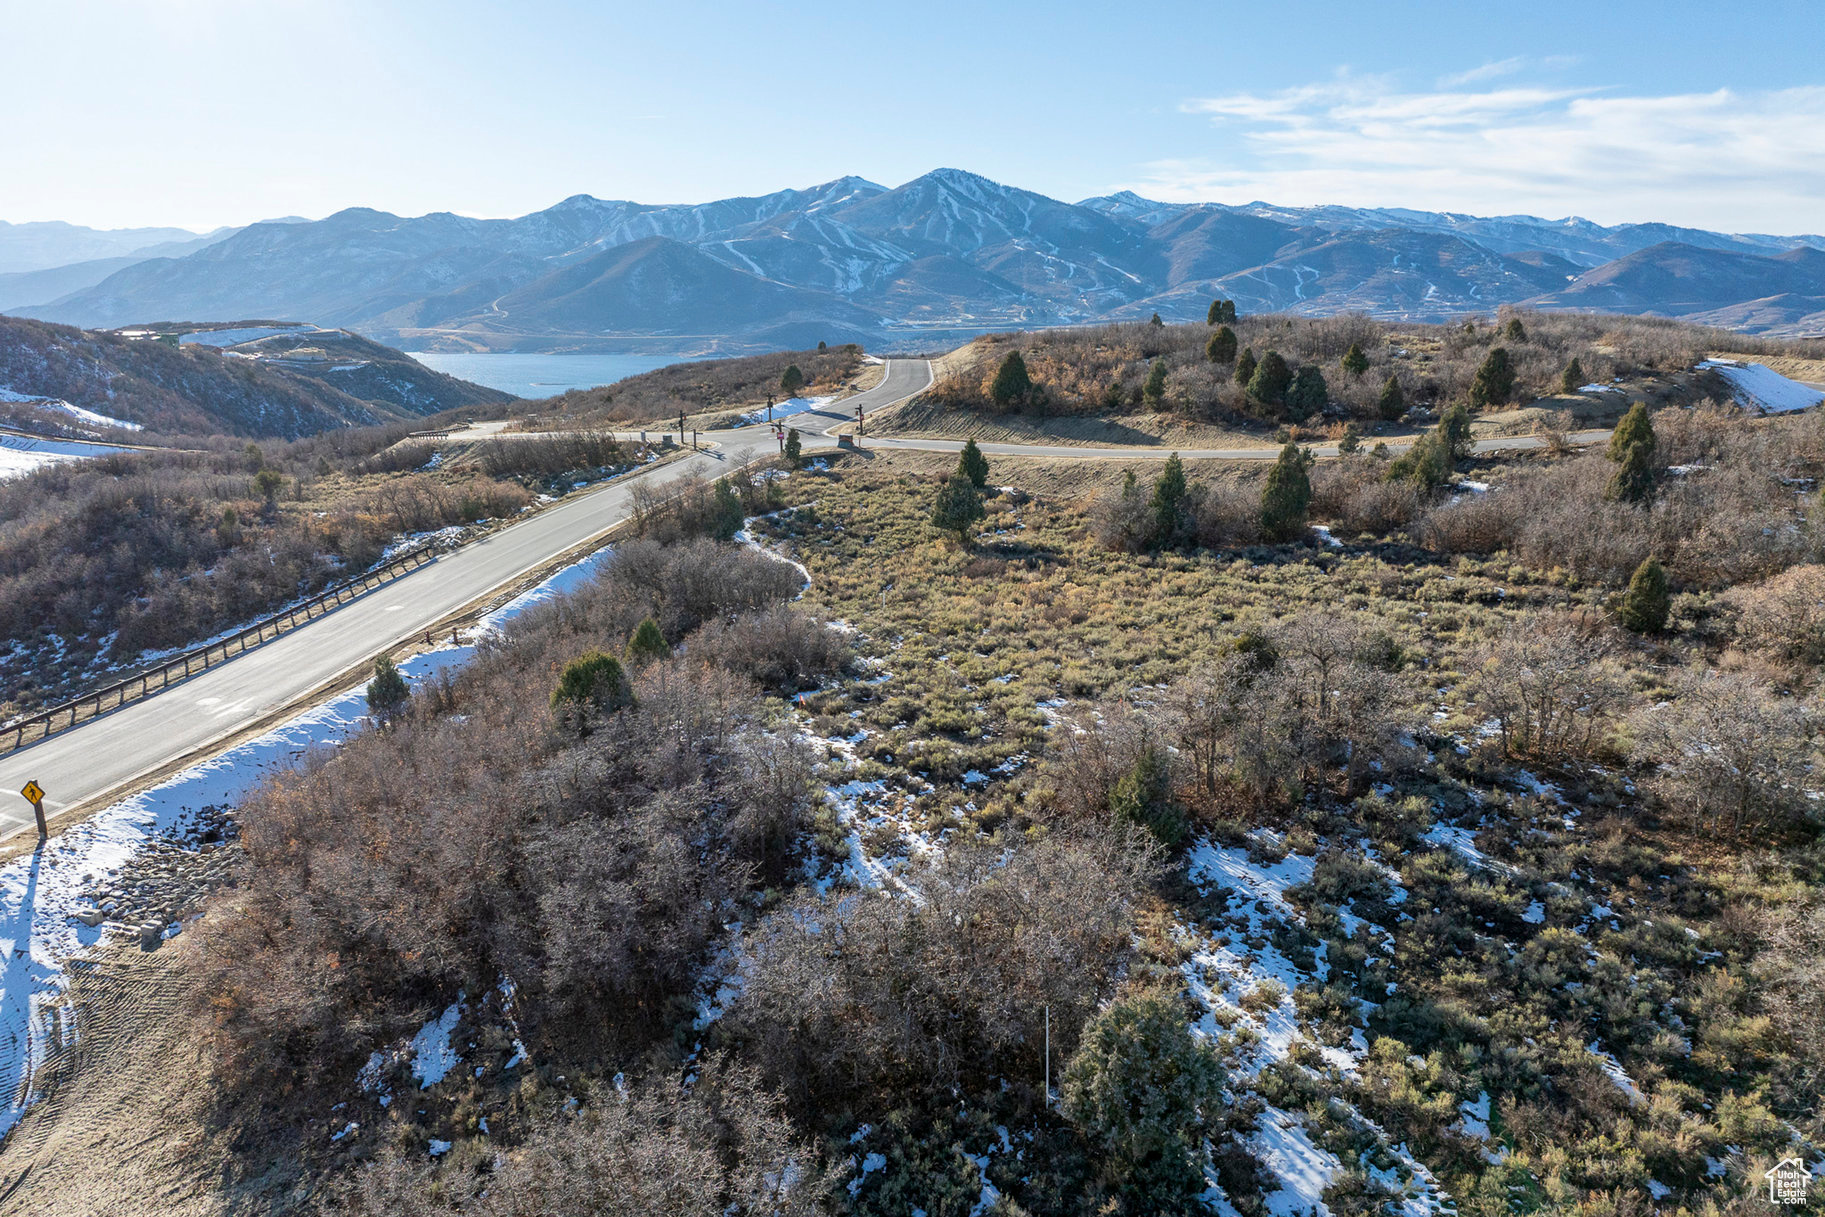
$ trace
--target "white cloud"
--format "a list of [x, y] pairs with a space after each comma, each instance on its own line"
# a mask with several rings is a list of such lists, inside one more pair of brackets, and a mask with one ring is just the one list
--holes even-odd
[[[1825, 87], [1624, 97], [1600, 86], [1548, 87], [1513, 82], [1500, 87], [1399, 91], [1388, 78], [1343, 75], [1329, 81], [1263, 94], [1236, 94], [1188, 101], [1185, 110], [1210, 117], [1241, 155], [1156, 161], [1133, 189], [1170, 200], [1270, 201], [1292, 205], [1400, 206], [1494, 214], [1584, 215], [1604, 222], [1656, 220], [1735, 231], [1819, 232], [1825, 219]], [[1483, 79], [1510, 76], [1528, 65], [1504, 60], [1464, 75]]]

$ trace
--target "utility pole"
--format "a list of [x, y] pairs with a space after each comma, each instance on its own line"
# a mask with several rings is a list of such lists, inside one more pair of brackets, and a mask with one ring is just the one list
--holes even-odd
[[681, 445], [685, 442], [686, 420], [686, 414], [681, 410], [679, 418], [679, 441]]
[[767, 420], [769, 423], [773, 422], [773, 409], [775, 402], [774, 396], [770, 393], [767, 398]]

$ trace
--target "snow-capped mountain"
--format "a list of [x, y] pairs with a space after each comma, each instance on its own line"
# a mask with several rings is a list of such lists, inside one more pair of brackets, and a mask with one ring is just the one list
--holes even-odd
[[443, 213], [407, 218], [355, 207], [312, 223], [259, 223], [196, 249], [130, 262], [55, 299], [14, 312], [95, 327], [195, 316], [279, 316], [358, 330], [413, 347], [452, 341], [475, 349], [578, 349], [635, 337], [652, 344], [749, 346], [790, 335], [879, 342], [946, 337], [992, 328], [1065, 324], [1134, 317], [1201, 318], [1212, 295], [1235, 297], [1246, 311], [1367, 312], [1384, 317], [1434, 321], [1514, 303], [1689, 315], [1782, 332], [1802, 332], [1825, 307], [1825, 292], [1803, 251], [1825, 250], [1825, 238], [1724, 234], [1652, 224], [1605, 227], [1578, 218], [1490, 217], [1399, 209], [1160, 203], [1126, 191], [1070, 204], [957, 169], [940, 169], [892, 189], [858, 178], [694, 205], [653, 205], [579, 195], [518, 219], [476, 219]]

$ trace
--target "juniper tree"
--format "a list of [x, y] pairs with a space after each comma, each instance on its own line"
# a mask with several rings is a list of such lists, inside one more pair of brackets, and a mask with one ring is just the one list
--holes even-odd
[[1218, 298], [1213, 300], [1207, 313], [1207, 324], [1214, 326], [1226, 323], [1233, 324], [1237, 319], [1235, 305], [1232, 300]]
[[671, 656], [671, 649], [654, 618], [650, 616], [642, 620], [630, 636], [626, 645], [625, 654], [629, 664], [636, 667]]
[[1507, 323], [1503, 334], [1508, 340], [1518, 342], [1526, 342], [1528, 337], [1524, 324], [1519, 317], [1511, 317]]
[[1246, 389], [1257, 369], [1257, 361], [1251, 348], [1245, 347], [1237, 358], [1233, 374], [1234, 381]]
[[1471, 429], [1471, 419], [1468, 409], [1459, 402], [1447, 408], [1438, 422], [1436, 430], [1450, 460], [1454, 462], [1468, 458], [1474, 450], [1474, 442]]
[[1481, 407], [1506, 403], [1515, 391], [1516, 377], [1507, 349], [1502, 346], [1491, 349], [1475, 375], [1470, 391], [1470, 400]]
[[1163, 328], [1163, 321], [1159, 313], [1155, 312], [1151, 316], [1149, 323], [1150, 326], [1156, 328]]
[[788, 396], [796, 395], [805, 385], [805, 378], [799, 367], [795, 364], [790, 364], [781, 376], [780, 387]]
[[366, 701], [370, 717], [377, 723], [384, 726], [398, 716], [409, 702], [410, 690], [390, 655], [382, 654], [373, 661], [372, 670], [373, 675], [366, 689]]
[[1645, 403], [1637, 402], [1632, 405], [1612, 433], [1607, 451], [1610, 460], [1618, 462], [1626, 460], [1631, 447], [1640, 446], [1646, 459], [1651, 463], [1657, 451], [1657, 439]]
[[1369, 362], [1359, 343], [1352, 342], [1350, 346], [1342, 358], [1341, 363], [1343, 370], [1353, 376], [1360, 376], [1369, 369]]
[[1657, 634], [1664, 631], [1670, 609], [1670, 592], [1666, 574], [1657, 559], [1650, 555], [1635, 570], [1621, 604], [1619, 615], [1623, 625], [1634, 633]]
[[980, 494], [967, 477], [961, 474], [952, 474], [941, 487], [935, 503], [930, 521], [932, 525], [944, 531], [956, 533], [960, 543], [968, 545], [971, 526], [984, 518], [985, 514]]
[[1206, 346], [1205, 351], [1208, 361], [1217, 364], [1230, 364], [1236, 359], [1238, 348], [1237, 338], [1233, 330], [1228, 325], [1219, 327], [1211, 336]]
[[967, 478], [973, 486], [979, 489], [986, 485], [990, 466], [975, 440], [968, 438], [961, 452], [956, 474]]
[[1026, 364], [1019, 350], [1009, 352], [1000, 365], [991, 385], [991, 396], [996, 405], [1003, 408], [1018, 406], [1026, 401], [1033, 387]]
[[783, 453], [789, 465], [795, 470], [799, 469], [802, 464], [802, 447], [800, 435], [796, 428], [788, 429], [784, 445]]
[[1353, 455], [1361, 449], [1361, 439], [1360, 430], [1356, 422], [1353, 420], [1347, 423], [1338, 444], [1338, 451], [1340, 455], [1347, 456]]
[[1294, 421], [1300, 421], [1322, 410], [1328, 399], [1328, 387], [1318, 366], [1309, 364], [1299, 367], [1284, 397], [1288, 415]]
[[1132, 824], [1147, 831], [1168, 849], [1175, 849], [1184, 838], [1187, 828], [1184, 811], [1171, 798], [1170, 771], [1166, 754], [1155, 746], [1144, 749], [1131, 770], [1117, 781], [1109, 796], [1110, 811], [1117, 820]]
[[744, 518], [742, 501], [727, 479], [718, 479], [715, 485], [713, 514], [711, 523], [713, 535], [722, 540], [730, 540], [740, 531]]
[[1163, 402], [1166, 384], [1167, 371], [1164, 358], [1156, 358], [1153, 362], [1143, 389], [1143, 396], [1148, 405], [1156, 410], [1160, 408]]
[[1285, 361], [1277, 351], [1269, 350], [1254, 369], [1246, 387], [1249, 396], [1262, 403], [1274, 405], [1284, 405], [1287, 390], [1292, 381], [1292, 373]]
[[591, 712], [614, 711], [632, 703], [633, 699], [623, 667], [616, 658], [599, 651], [592, 650], [578, 656], [566, 665], [551, 696], [551, 706], [581, 734], [587, 734]]
[[1157, 548], [1170, 548], [1180, 543], [1188, 528], [1186, 500], [1189, 489], [1181, 460], [1175, 451], [1170, 457], [1155, 484], [1151, 501], [1152, 531], [1152, 547]]
[[1638, 442], [1629, 445], [1606, 489], [1606, 498], [1618, 502], [1640, 505], [1648, 504], [1655, 494], [1655, 479], [1647, 445]]
[[1579, 358], [1574, 356], [1563, 369], [1560, 380], [1560, 388], [1562, 393], [1570, 394], [1578, 391], [1584, 382], [1585, 374]]
[[1305, 529], [1312, 491], [1307, 469], [1308, 457], [1294, 444], [1290, 442], [1283, 447], [1275, 464], [1270, 470], [1265, 482], [1261, 502], [1261, 525], [1264, 536], [1273, 541], [1288, 541], [1301, 534]]
[[1402, 417], [1407, 409], [1400, 381], [1396, 375], [1390, 374], [1385, 382], [1378, 400], [1378, 412], [1381, 418], [1388, 421], [1395, 421]]

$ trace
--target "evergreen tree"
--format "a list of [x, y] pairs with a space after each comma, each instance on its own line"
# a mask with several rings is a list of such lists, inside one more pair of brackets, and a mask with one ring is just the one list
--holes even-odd
[[961, 451], [957, 474], [967, 478], [974, 487], [981, 489], [986, 485], [989, 472], [989, 463], [972, 437], [966, 440], [965, 446]]
[[1226, 299], [1222, 301], [1222, 307], [1219, 322], [1234, 325], [1238, 319], [1237, 309], [1234, 300]]
[[1453, 467], [1448, 444], [1435, 428], [1418, 438], [1409, 449], [1390, 462], [1386, 480], [1410, 482], [1422, 495], [1433, 495], [1447, 483]]
[[1435, 429], [1449, 459], [1454, 463], [1468, 458], [1474, 452], [1474, 441], [1471, 428], [1471, 417], [1467, 408], [1460, 403], [1447, 407]]
[[1639, 505], [1645, 505], [1651, 501], [1655, 492], [1654, 473], [1647, 446], [1641, 442], [1629, 446], [1606, 488], [1606, 497], [1613, 501]]
[[821, 340], [818, 344], [817, 349], [820, 353], [827, 351], [827, 342]]
[[1188, 527], [1186, 500], [1189, 489], [1181, 460], [1175, 451], [1170, 457], [1155, 484], [1151, 501], [1153, 528], [1152, 544], [1154, 548], [1169, 548], [1178, 545], [1183, 539]]
[[790, 396], [795, 396], [805, 385], [805, 378], [802, 372], [796, 364], [790, 364], [781, 377], [780, 386], [783, 392]]
[[1528, 337], [1525, 327], [1519, 316], [1509, 318], [1504, 331], [1504, 335], [1507, 340], [1518, 342], [1526, 342]]
[[1143, 388], [1143, 398], [1150, 408], [1157, 410], [1162, 407], [1166, 385], [1167, 371], [1164, 358], [1156, 358], [1153, 362]]
[[591, 710], [617, 710], [633, 701], [621, 663], [614, 657], [593, 649], [570, 661], [563, 670], [551, 697], [551, 706], [565, 716], [574, 718], [581, 730], [586, 728], [587, 712]]
[[1237, 359], [1233, 375], [1235, 382], [1246, 389], [1257, 369], [1257, 361], [1251, 348], [1244, 347]]
[[799, 469], [802, 464], [802, 446], [799, 433], [795, 427], [787, 430], [783, 453], [789, 465], [795, 470]]
[[1378, 411], [1381, 418], [1388, 421], [1396, 421], [1404, 415], [1406, 406], [1400, 382], [1396, 375], [1390, 374], [1384, 384], [1378, 403]]
[[373, 661], [372, 670], [373, 676], [366, 689], [366, 701], [370, 717], [377, 723], [384, 726], [389, 723], [401, 713], [409, 702], [410, 690], [390, 655], [382, 654]]
[[1060, 1110], [1083, 1134], [1105, 1187], [1121, 1196], [1123, 1212], [1176, 1215], [1205, 1211], [1199, 1198], [1206, 1188], [1202, 1164], [1204, 1143], [1214, 1134], [1224, 1085], [1223, 1072], [1215, 1054], [1191, 1033], [1178, 996], [1165, 990], [1125, 990], [1085, 1025], [1078, 1047], [1065, 1069]]
[[1111, 381], [1102, 394], [1102, 405], [1105, 409], [1113, 411], [1118, 410], [1125, 404], [1126, 394], [1118, 376]]
[[1118, 780], [1110, 795], [1110, 811], [1117, 820], [1133, 824], [1148, 831], [1168, 849], [1175, 849], [1185, 837], [1187, 826], [1184, 812], [1171, 798], [1168, 758], [1160, 749], [1151, 746], [1143, 750], [1132, 769]]
[[1643, 634], [1656, 634], [1664, 631], [1670, 609], [1670, 593], [1666, 572], [1651, 554], [1636, 569], [1625, 594], [1620, 611], [1621, 624], [1633, 632]]
[[1205, 352], [1208, 360], [1216, 364], [1230, 364], [1236, 359], [1238, 348], [1236, 335], [1228, 325], [1219, 327], [1212, 335], [1207, 343]]
[[1568, 394], [1577, 392], [1585, 381], [1585, 375], [1579, 358], [1575, 356], [1568, 363], [1561, 374], [1560, 383], [1560, 392]]
[[1361, 434], [1357, 423], [1353, 420], [1346, 424], [1344, 432], [1338, 444], [1338, 451], [1340, 455], [1347, 456], [1353, 455], [1361, 449]]
[[1151, 316], [1149, 323], [1150, 326], [1156, 328], [1163, 328], [1163, 321], [1159, 313], [1155, 312]]
[[1261, 504], [1261, 527], [1268, 540], [1279, 542], [1291, 540], [1304, 533], [1312, 492], [1307, 470], [1308, 458], [1295, 444], [1289, 442], [1283, 448], [1265, 481]]
[[744, 515], [741, 499], [725, 477], [715, 483], [713, 514], [711, 522], [712, 535], [722, 540], [731, 540], [742, 527]]
[[1247, 385], [1247, 393], [1258, 402], [1274, 405], [1284, 405], [1286, 392], [1292, 381], [1292, 373], [1285, 361], [1277, 351], [1269, 350], [1261, 359]]
[[1341, 363], [1342, 369], [1352, 376], [1360, 376], [1369, 369], [1369, 362], [1359, 343], [1353, 342], [1342, 358]]
[[968, 545], [971, 526], [984, 518], [985, 514], [980, 495], [967, 476], [954, 473], [942, 486], [935, 502], [930, 523], [943, 531], [956, 533], [961, 544]]
[[991, 396], [996, 405], [1004, 409], [1017, 407], [1025, 403], [1032, 390], [1032, 384], [1025, 361], [1019, 351], [1009, 352], [1000, 365], [991, 386]]
[[1322, 410], [1328, 400], [1328, 387], [1318, 366], [1308, 364], [1300, 367], [1285, 395], [1287, 414], [1292, 421], [1301, 421]]
[[671, 656], [671, 648], [665, 639], [655, 619], [649, 616], [641, 621], [629, 638], [625, 650], [625, 656], [630, 666], [638, 667]]
[[1643, 454], [1651, 464], [1657, 449], [1657, 439], [1645, 403], [1635, 402], [1612, 432], [1607, 451], [1610, 460], [1618, 462], [1625, 460], [1631, 447], [1638, 446], [1643, 447]]
[[1513, 394], [1516, 381], [1516, 375], [1506, 348], [1496, 347], [1490, 351], [1476, 373], [1470, 391], [1471, 403], [1480, 406], [1498, 405], [1507, 402]]

